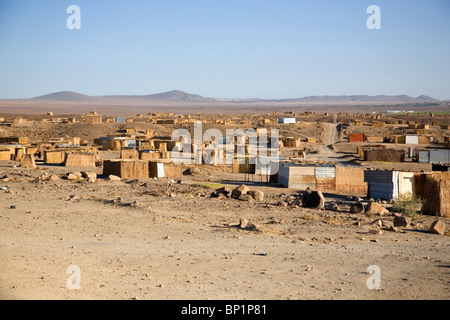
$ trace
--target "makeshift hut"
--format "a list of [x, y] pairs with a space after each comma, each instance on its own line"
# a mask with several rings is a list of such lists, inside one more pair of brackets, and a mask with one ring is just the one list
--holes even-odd
[[120, 160], [105, 160], [103, 163], [103, 175], [107, 176], [112, 175], [127, 179], [149, 179], [149, 168], [148, 161], [137, 160], [125, 159]]
[[405, 151], [401, 150], [382, 148], [378, 148], [380, 149], [366, 149], [364, 152], [364, 160], [367, 161], [371, 161], [392, 162], [404, 162], [405, 156]]
[[418, 174], [416, 177], [416, 184], [420, 187], [415, 190], [418, 192], [418, 196], [424, 201], [422, 211], [424, 214], [450, 218], [450, 172], [434, 172], [429, 174]]
[[182, 177], [182, 167], [172, 162], [156, 161], [149, 161], [149, 166], [148, 164], [149, 172], [149, 177], [152, 178], [178, 178]]
[[95, 154], [91, 153], [71, 153], [67, 152], [65, 158], [64, 162], [64, 166], [69, 167], [95, 167]]

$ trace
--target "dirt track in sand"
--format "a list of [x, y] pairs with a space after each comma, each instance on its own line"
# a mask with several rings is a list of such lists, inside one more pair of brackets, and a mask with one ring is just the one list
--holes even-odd
[[[0, 190], [0, 297], [8, 299], [328, 299], [450, 299], [450, 237], [426, 233], [427, 228], [434, 218], [421, 216], [412, 227], [395, 233], [383, 230], [380, 235], [372, 223], [376, 218], [363, 215], [278, 206], [278, 202], [294, 191], [258, 185], [252, 187], [266, 191], [267, 197], [262, 203], [249, 203], [231, 199], [220, 200], [208, 198], [212, 190], [205, 181], [211, 176], [185, 177], [182, 184], [169, 186], [167, 181], [136, 181], [115, 183], [101, 180], [95, 183], [60, 181], [50, 182], [37, 179], [45, 170], [24, 170], [2, 166], [1, 173], [12, 177], [11, 181], [0, 185], [8, 187], [8, 191]], [[378, 265], [381, 269], [381, 291], [367, 289], [366, 282], [369, 276], [366, 272], [369, 265]], [[67, 267], [77, 264], [81, 271], [81, 290], [67, 289]], [[241, 217], [259, 226], [258, 231], [242, 230], [236, 226]], [[71, 169], [54, 167], [45, 171], [61, 175]], [[219, 178], [226, 178], [229, 174], [221, 173]]]

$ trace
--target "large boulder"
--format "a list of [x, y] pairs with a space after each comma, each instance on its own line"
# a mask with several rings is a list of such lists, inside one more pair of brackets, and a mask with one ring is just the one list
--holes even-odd
[[429, 232], [435, 234], [444, 235], [445, 229], [445, 223], [440, 220], [435, 220], [431, 225], [429, 229]]
[[367, 212], [365, 213], [379, 215], [384, 215], [389, 213], [389, 211], [381, 205], [375, 202], [371, 201], [370, 203], [369, 201]]

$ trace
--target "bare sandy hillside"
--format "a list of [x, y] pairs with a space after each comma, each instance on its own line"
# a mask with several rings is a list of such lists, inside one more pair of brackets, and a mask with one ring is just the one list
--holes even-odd
[[[36, 170], [13, 168], [11, 162], [1, 162], [0, 177], [8, 176], [6, 182], [0, 181], [0, 250], [0, 298], [9, 299], [263, 299], [450, 299], [450, 234], [437, 235], [426, 232], [434, 217], [419, 216], [410, 227], [393, 232], [372, 223], [381, 217], [345, 212], [321, 211], [297, 207], [292, 201], [297, 190], [282, 189], [259, 183], [248, 183], [251, 189], [264, 190], [265, 198], [260, 202], [246, 202], [233, 199], [210, 199], [211, 192], [223, 185], [236, 186], [243, 177], [225, 172], [201, 171], [196, 175], [183, 177], [180, 183], [163, 180], [133, 180], [114, 182], [101, 179], [94, 183], [85, 181], [49, 180], [51, 174], [60, 177], [77, 168], [41, 167]], [[369, 290], [367, 286], [369, 275], [366, 270], [376, 264], [381, 270], [381, 290]], [[73, 273], [66, 273], [73, 264], [80, 269], [80, 290], [69, 290], [67, 284]], [[242, 217], [250, 223], [245, 229], [238, 226]], [[393, 216], [383, 216], [385, 220], [393, 221]], [[449, 226], [450, 219], [442, 219]]]

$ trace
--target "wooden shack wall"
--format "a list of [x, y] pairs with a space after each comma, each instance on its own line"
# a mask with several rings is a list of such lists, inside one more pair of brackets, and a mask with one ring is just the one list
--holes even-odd
[[422, 200], [424, 201], [422, 209], [423, 213], [429, 215], [433, 215], [443, 217], [450, 217], [450, 172], [436, 172], [429, 174], [425, 174], [425, 183], [423, 189], [422, 196]]
[[148, 161], [136, 160], [105, 160], [103, 163], [103, 175], [107, 176], [114, 175], [126, 179], [149, 179], [149, 170]]
[[366, 196], [368, 191], [368, 186], [366, 182], [364, 182], [364, 169], [355, 167], [336, 167], [336, 191], [346, 194], [360, 195]]
[[86, 154], [70, 153], [66, 153], [65, 159], [64, 162], [64, 166], [69, 167], [95, 167], [95, 155], [93, 154]]

